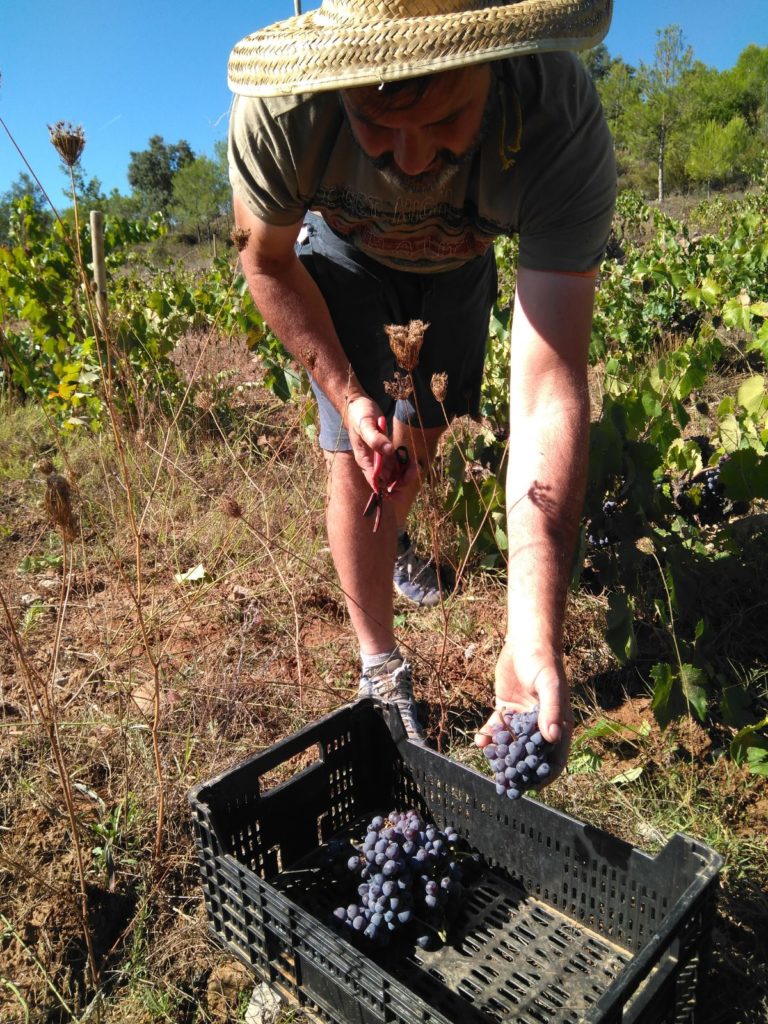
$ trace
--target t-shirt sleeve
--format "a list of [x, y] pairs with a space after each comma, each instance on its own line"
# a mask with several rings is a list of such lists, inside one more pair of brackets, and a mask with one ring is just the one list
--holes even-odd
[[234, 99], [230, 118], [228, 144], [229, 175], [234, 194], [261, 220], [277, 226], [285, 226], [297, 223], [303, 218], [309, 204], [302, 198], [294, 156], [283, 120], [261, 99], [238, 96]]
[[616, 172], [613, 144], [596, 91], [586, 70], [572, 54], [551, 54], [540, 83], [541, 95], [538, 110], [542, 112], [533, 132], [536, 157], [530, 163], [520, 200], [519, 263], [529, 269], [581, 272], [594, 268], [602, 260], [609, 235], [616, 194]]

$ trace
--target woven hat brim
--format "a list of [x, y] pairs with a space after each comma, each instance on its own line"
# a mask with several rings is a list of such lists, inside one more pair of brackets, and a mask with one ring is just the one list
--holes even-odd
[[548, 51], [588, 49], [603, 40], [611, 23], [612, 0], [521, 0], [517, 2], [458, 13], [341, 26], [329, 22], [320, 9], [289, 19], [249, 35], [234, 47], [228, 63], [228, 85], [234, 93], [253, 96], [278, 96], [378, 84], [508, 57]]

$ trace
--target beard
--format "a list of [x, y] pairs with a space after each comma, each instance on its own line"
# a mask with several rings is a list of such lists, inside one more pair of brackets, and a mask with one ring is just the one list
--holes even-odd
[[469, 146], [461, 153], [457, 154], [449, 150], [441, 150], [437, 153], [430, 169], [416, 175], [405, 174], [396, 164], [393, 153], [389, 152], [374, 158], [364, 151], [350, 125], [351, 134], [364, 156], [382, 175], [389, 184], [400, 191], [416, 194], [434, 194], [443, 189], [465, 165], [469, 163], [478, 151], [488, 132], [495, 107], [495, 90], [491, 88], [483, 113], [479, 129]]
[[378, 158], [370, 158], [373, 165], [390, 185], [401, 191], [413, 193], [435, 193], [441, 191], [457, 173], [462, 165], [469, 161], [478, 147], [474, 146], [472, 150], [458, 156], [447, 150], [439, 151], [433, 162], [434, 166], [432, 170], [428, 170], [417, 175], [409, 175], [400, 170], [395, 163], [393, 154], [387, 153]]

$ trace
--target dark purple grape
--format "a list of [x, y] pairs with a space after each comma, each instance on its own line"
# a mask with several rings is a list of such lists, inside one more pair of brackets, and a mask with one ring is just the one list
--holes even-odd
[[[430, 914], [431, 925], [440, 931], [455, 913], [461, 894], [461, 868], [456, 860], [459, 834], [448, 826], [443, 832], [436, 824], [424, 822], [417, 812], [393, 812], [385, 819], [379, 815], [368, 825], [364, 839], [357, 845], [346, 841], [333, 841], [328, 844], [323, 862], [331, 875], [335, 872], [354, 880], [358, 902], [336, 908], [331, 918], [337, 925], [353, 932], [357, 941], [368, 941], [380, 947], [388, 942], [390, 933], [405, 928], [421, 915]], [[430, 948], [437, 948], [436, 931], [423, 938]], [[500, 792], [508, 791], [507, 781], [502, 773]], [[506, 770], [504, 759], [498, 756], [494, 759]], [[507, 754], [502, 743], [498, 754]]]
[[[551, 772], [549, 758], [553, 747], [544, 741], [538, 728], [538, 707], [526, 712], [506, 711], [502, 717], [503, 722], [492, 735], [490, 746], [494, 747], [496, 756], [489, 763], [494, 772], [497, 794], [505, 794], [511, 799], [518, 799], [525, 789], [541, 783]], [[502, 766], [498, 764], [500, 754], [505, 751]], [[548, 766], [540, 773], [542, 765]]]

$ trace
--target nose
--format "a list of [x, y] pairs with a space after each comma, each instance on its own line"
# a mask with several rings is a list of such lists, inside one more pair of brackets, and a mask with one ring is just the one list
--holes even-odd
[[415, 176], [427, 171], [435, 159], [437, 151], [425, 132], [409, 129], [396, 132], [393, 144], [393, 155], [395, 163], [404, 174]]

